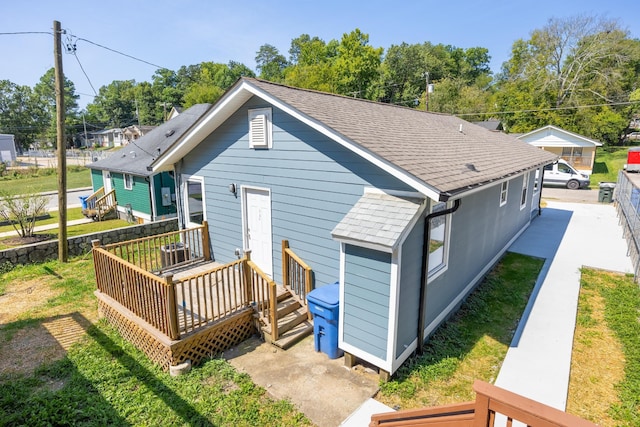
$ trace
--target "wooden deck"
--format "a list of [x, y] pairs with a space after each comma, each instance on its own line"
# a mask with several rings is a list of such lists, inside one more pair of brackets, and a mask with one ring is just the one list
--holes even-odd
[[[249, 252], [239, 260], [223, 265], [210, 261], [207, 223], [200, 227], [102, 247], [98, 242], [94, 242], [93, 252], [97, 286], [96, 296], [102, 313], [118, 328], [121, 334], [145, 352], [155, 362], [166, 368], [189, 360], [193, 363], [218, 353], [260, 331], [267, 340], [284, 347], [312, 332], [306, 303], [306, 295], [311, 289], [311, 270], [283, 243], [283, 256], [287, 272], [283, 275], [287, 280], [283, 286], [278, 286], [251, 261]], [[179, 244], [184, 253], [167, 266], [162, 249]]]

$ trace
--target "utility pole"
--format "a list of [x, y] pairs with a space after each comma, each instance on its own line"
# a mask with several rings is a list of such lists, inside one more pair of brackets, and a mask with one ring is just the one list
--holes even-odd
[[62, 32], [59, 20], [53, 22], [54, 44], [54, 61], [55, 83], [56, 109], [57, 131], [58, 197], [59, 225], [58, 240], [58, 257], [60, 262], [66, 263], [68, 259], [67, 224], [66, 181], [66, 148], [64, 130], [65, 119], [64, 98], [64, 77], [62, 64], [61, 36]]
[[425, 72], [426, 82], [426, 89], [425, 94], [426, 92], [425, 99], [425, 106], [427, 113], [429, 110], [429, 72]]

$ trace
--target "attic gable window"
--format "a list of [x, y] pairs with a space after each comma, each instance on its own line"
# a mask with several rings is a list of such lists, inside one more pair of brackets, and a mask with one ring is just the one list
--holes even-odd
[[261, 108], [259, 109], [252, 109], [248, 111], [249, 119], [249, 148], [272, 148], [272, 112], [271, 108]]

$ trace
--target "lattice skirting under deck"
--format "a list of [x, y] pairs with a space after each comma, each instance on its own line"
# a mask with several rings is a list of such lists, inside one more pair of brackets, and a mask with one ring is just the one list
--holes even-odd
[[125, 339], [147, 355], [152, 362], [166, 371], [171, 367], [190, 359], [194, 366], [202, 361], [213, 357], [247, 339], [256, 332], [253, 317], [253, 310], [248, 308], [200, 330], [192, 333], [177, 341], [169, 341], [158, 337], [158, 332], [148, 330], [149, 326], [137, 321], [135, 316], [130, 313], [122, 313], [100, 297], [98, 297], [99, 309], [102, 314], [119, 332]]

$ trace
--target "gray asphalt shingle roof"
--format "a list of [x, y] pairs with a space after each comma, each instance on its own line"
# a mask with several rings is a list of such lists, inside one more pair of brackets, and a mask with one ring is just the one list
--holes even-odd
[[187, 132], [210, 108], [212, 104], [196, 104], [172, 119], [151, 130], [143, 136], [120, 149], [107, 158], [91, 163], [88, 167], [92, 169], [105, 170], [142, 176], [149, 176], [153, 174], [147, 169], [157, 157]]
[[307, 117], [318, 122], [377, 156], [442, 192], [454, 195], [554, 161], [556, 156], [518, 140], [506, 134], [493, 132], [456, 117], [449, 115], [419, 111], [414, 109], [290, 87], [255, 79], [242, 78], [248, 83], [278, 99]]
[[383, 193], [365, 193], [350, 210], [332, 232], [332, 236], [336, 239], [357, 242], [364, 242], [376, 244], [390, 249], [395, 247], [404, 231], [417, 213], [424, 199], [399, 197]]

